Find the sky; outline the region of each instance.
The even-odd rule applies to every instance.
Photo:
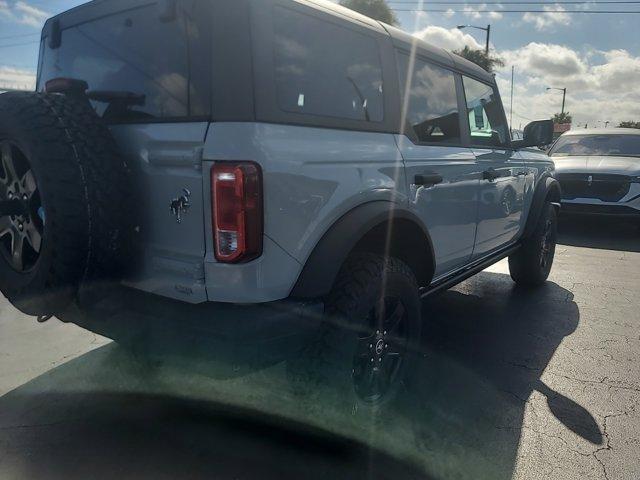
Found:
[[[624,120],[640,121],[640,3],[606,5],[595,0],[571,4],[539,0],[533,4],[513,4],[524,0],[489,0],[483,5],[480,0],[450,0],[450,4],[413,0],[389,0],[389,4],[396,12],[402,28],[434,45],[454,50],[465,45],[484,49],[485,31],[470,28],[459,30],[456,25],[469,24],[485,27],[491,23],[491,51],[505,62],[505,66],[497,71],[497,79],[508,117],[510,113],[511,67],[515,68],[513,112],[513,127],[519,129],[531,120],[548,118],[561,110],[562,91],[547,91],[546,87],[567,88],[566,110],[573,115],[574,127],[603,127],[607,121],[613,126]],[[85,2],[79,0],[0,0],[0,87],[34,88],[39,32],[47,17]],[[623,10],[639,12],[619,14],[583,14],[569,11]],[[511,13],[507,10],[545,10],[545,13]],[[493,10],[490,14],[478,10]]]

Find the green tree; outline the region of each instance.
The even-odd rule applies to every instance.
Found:
[[[395,14],[387,4],[385,0],[341,0],[340,4],[348,8],[370,17],[376,20],[384,22],[391,25],[398,26],[398,20]]]
[[[633,128],[640,129],[640,121],[621,121],[618,127],[621,128]]]
[[[486,54],[485,50],[473,49],[467,46],[462,49],[453,52],[478,65],[490,73],[493,73],[496,67],[503,67],[504,63],[502,59],[496,56],[488,55]]]
[[[559,124],[571,124],[572,122],[572,117],[570,113],[569,112],[565,112],[563,113],[557,113],[553,115],[552,119],[554,123]]]

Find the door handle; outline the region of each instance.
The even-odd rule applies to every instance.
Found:
[[[518,171],[516,174],[517,177],[524,177],[528,176],[528,172],[524,171]]]
[[[424,174],[416,175],[414,181],[415,185],[427,187],[434,186],[443,182],[443,177],[438,174],[433,174]]]
[[[496,170],[492,168],[489,169],[483,172],[483,179],[492,182],[501,177],[501,173]]]

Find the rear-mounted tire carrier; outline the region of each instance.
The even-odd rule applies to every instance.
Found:
[[[76,99],[60,94],[26,93],[9,93],[0,95],[0,144],[2,148],[2,168],[0,172],[0,203],[19,192],[23,202],[21,215],[0,215],[0,290],[18,308],[29,315],[47,315],[60,312],[81,292],[90,292],[118,277],[127,262],[124,247],[129,244],[130,221],[132,217],[127,168],[107,127],[95,113],[86,99]],[[20,225],[30,225],[41,238],[22,236],[23,258],[16,260],[16,241]],[[37,193],[27,198],[31,190]]]

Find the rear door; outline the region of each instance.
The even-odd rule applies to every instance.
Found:
[[[468,126],[472,149],[481,171],[478,208],[478,223],[474,258],[482,257],[516,240],[524,220],[523,213],[528,171],[520,155],[510,147],[509,131],[499,94],[495,86],[483,83],[477,80],[463,76]]]
[[[97,114],[107,122],[131,170],[131,188],[136,202],[131,208],[130,215],[135,216],[138,227],[138,258],[141,267],[129,282],[141,289],[191,302],[205,301],[204,275],[205,237],[203,218],[202,152],[211,109],[210,88],[211,79],[210,38],[206,22],[210,19],[209,2],[202,0],[177,1],[174,9],[147,2],[114,0],[108,4],[89,4],[59,18],[62,31],[60,46],[52,49],[48,41],[43,48],[38,89],[44,90],[47,80],[58,77],[68,77],[86,81],[90,87],[87,93]],[[172,202],[182,200],[184,209],[171,211]]]
[[[460,110],[463,105],[455,87],[460,84],[459,75],[448,69],[416,56],[413,61],[408,53],[398,52],[398,61],[404,101],[405,135],[397,135],[397,142],[405,162],[409,196],[413,209],[425,224],[431,236],[436,260],[436,277],[440,276],[465,265],[472,255],[476,231],[477,211],[477,198],[480,174],[476,156],[468,147],[462,146]]]

